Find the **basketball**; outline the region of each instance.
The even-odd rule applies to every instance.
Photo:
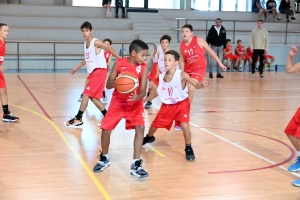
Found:
[[[115,86],[118,91],[123,94],[127,94],[133,92],[137,89],[139,85],[139,81],[137,76],[134,74],[130,72],[124,72],[117,77],[115,82]]]

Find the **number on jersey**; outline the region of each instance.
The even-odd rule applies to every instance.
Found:
[[[185,50],[185,53],[186,51],[189,55],[190,56],[194,54],[193,49],[189,49],[191,50]]]
[[[141,65],[139,65],[136,69],[137,74],[140,74],[141,70]]]

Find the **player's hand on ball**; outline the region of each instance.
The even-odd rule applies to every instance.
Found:
[[[0,66],[0,71],[4,71],[6,68],[4,66]]]
[[[298,51],[297,48],[298,47],[292,46],[290,52],[289,50],[289,55],[293,57],[297,54]]]
[[[132,92],[129,97],[128,101],[136,101],[137,100],[137,96],[136,91],[134,92]]]

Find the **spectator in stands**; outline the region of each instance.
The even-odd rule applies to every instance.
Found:
[[[262,7],[260,1],[261,0],[254,0],[252,6],[252,12],[257,13],[258,13],[258,18],[259,20],[264,13],[265,20],[264,18],[265,22],[267,19],[267,10]]]
[[[296,18],[294,16],[294,11],[291,9],[290,2],[289,0],[281,0],[281,2],[279,8],[280,13],[284,13],[286,14],[286,18],[287,22],[290,22],[289,17],[290,16],[291,16],[291,20],[295,20]]]
[[[111,17],[111,0],[103,0],[102,2],[102,6],[107,9],[107,15],[105,16],[110,17]]]
[[[235,49],[235,54],[239,56],[240,60],[240,66],[239,71],[243,71],[243,68],[242,61],[246,61],[244,62],[248,61],[250,66],[252,63],[252,59],[251,57],[247,55],[246,50],[242,44],[242,40],[238,39],[240,40],[237,40],[237,45]]]
[[[207,41],[207,43],[211,45],[212,50],[216,53],[220,60],[222,60],[223,56],[223,49],[226,48],[226,32],[225,28],[220,24],[222,24],[222,20],[219,18],[217,18],[215,22],[216,25],[213,25],[210,29],[208,33],[206,41]],[[213,69],[213,64],[216,64],[217,70],[217,78],[225,78],[221,75],[219,67],[215,60],[211,57],[210,56],[209,67],[209,78],[213,78],[213,73],[212,75]]]
[[[239,56],[232,54],[232,50],[231,41],[232,40],[228,39],[226,41],[226,47],[227,48],[223,49],[223,53],[224,59],[227,59],[227,69],[229,72],[231,64],[231,60],[236,62],[234,64],[234,69],[236,70],[238,69],[237,66],[239,62]]]
[[[252,29],[250,40],[250,48],[252,52],[253,50],[252,65],[252,78],[255,78],[255,65],[258,59],[258,55],[260,59],[259,71],[260,73],[260,77],[262,78],[266,77],[263,74],[263,64],[264,54],[267,54],[268,47],[269,43],[269,39],[268,32],[263,26],[263,20],[258,20],[257,25],[258,23],[258,27],[253,30]]]
[[[281,20],[278,16],[277,8],[277,4],[275,0],[268,0],[266,4],[266,7],[268,12],[273,14],[273,19],[275,22],[277,17],[277,20]]]
[[[123,5],[123,0],[117,0],[115,1],[116,11],[116,18],[118,18],[118,11],[120,7],[122,10],[122,18],[125,18],[125,7]]]

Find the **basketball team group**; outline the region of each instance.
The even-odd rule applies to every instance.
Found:
[[[171,129],[175,121],[174,129],[183,131],[186,161],[195,161],[195,156],[191,143],[191,132],[189,127],[190,115],[190,106],[193,100],[195,90],[210,86],[211,79],[204,80],[206,69],[206,59],[205,52],[214,59],[223,71],[227,69],[222,62],[204,39],[193,35],[193,26],[186,23],[182,28],[182,40],[179,53],[169,48],[171,37],[164,34],[160,39],[160,43],[151,55],[147,58],[149,46],[141,40],[133,40],[129,47],[129,57],[121,58],[112,47],[112,42],[109,38],[102,41],[92,37],[92,24],[86,21],[80,27],[84,40],[84,58],[81,63],[71,70],[71,75],[82,67],[86,66],[88,75],[81,98],[81,103],[77,114],[71,120],[64,122],[65,127],[76,128],[82,126],[83,122],[82,118],[90,99],[105,117],[99,125],[102,130],[101,139],[101,152],[98,161],[92,170],[96,173],[101,172],[110,166],[109,149],[111,133],[122,119],[126,120],[125,125],[126,130],[135,130],[133,159],[130,170],[130,175],[142,178],[150,176],[142,166],[141,152],[143,145],[156,141],[154,135],[158,128]],[[0,22],[0,91],[4,122],[17,122],[19,118],[11,114],[9,109],[5,79],[3,73],[5,69],[2,65],[6,51],[6,45],[5,40],[8,36],[9,28],[6,24]],[[286,127],[285,132],[296,150],[298,154],[296,162],[287,169],[292,172],[300,171],[300,108]],[[144,103],[157,97],[161,100],[162,104],[145,137],[144,135],[145,125]],[[293,59],[297,52],[297,48],[292,46],[288,54],[286,65],[286,72],[291,73],[300,72],[300,63],[294,64]],[[104,87],[108,89],[115,88],[107,111],[101,99],[105,98]],[[121,77],[125,79],[136,80],[134,84],[129,85],[123,84],[116,84],[116,80]],[[108,69],[113,55],[116,59],[107,80]],[[149,74],[147,64],[153,58],[152,70]],[[294,180],[293,185],[300,187],[300,180]]]

